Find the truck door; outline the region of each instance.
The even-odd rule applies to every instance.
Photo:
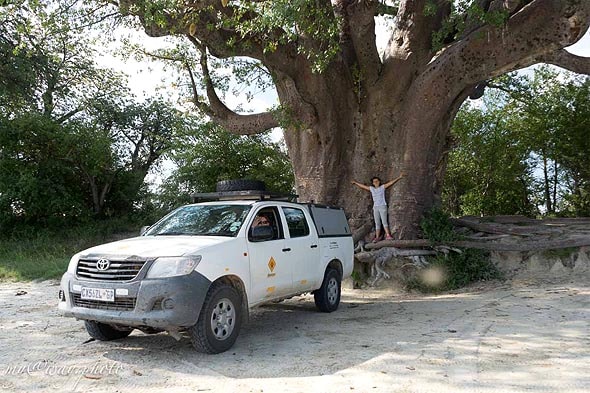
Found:
[[[285,250],[285,237],[281,218],[277,207],[264,207],[256,211],[253,220],[249,223],[248,236],[248,249],[250,265],[251,293],[250,303],[254,304],[267,299],[276,298],[293,293],[291,264],[286,260],[289,253]],[[268,240],[260,241],[255,241],[252,237],[252,228],[260,225],[270,225],[273,230],[273,238]]]
[[[293,278],[293,286],[296,292],[306,291],[312,289],[318,277],[323,277],[320,264],[320,255],[318,239],[314,231],[311,227],[312,224],[307,218],[303,210],[298,208],[282,206],[282,211],[285,218],[287,228],[286,232],[285,246],[288,262],[292,266]]]

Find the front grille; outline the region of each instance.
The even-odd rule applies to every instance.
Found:
[[[97,267],[97,263],[98,259],[80,259],[78,262],[76,273],[78,277],[97,280],[118,281],[128,281],[135,278],[145,263],[145,260],[109,260],[110,264],[109,268],[106,270],[99,270]]]
[[[134,310],[136,302],[136,298],[120,298],[115,300],[115,302],[107,302],[95,300],[91,300],[81,299],[80,294],[72,294],[72,302],[76,307],[80,307],[92,309],[114,310],[117,311],[130,311]]]

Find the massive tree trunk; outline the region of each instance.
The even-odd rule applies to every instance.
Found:
[[[387,191],[392,229],[399,238],[414,237],[417,232],[417,225],[423,212],[437,202],[440,191],[445,159],[445,152],[450,142],[448,132],[453,117],[465,97],[465,92],[460,92],[442,109],[428,103],[437,95],[436,86],[423,90],[411,87],[393,97],[388,85],[381,85],[369,92],[360,100],[353,90],[350,79],[335,66],[323,74],[314,76],[305,95],[316,110],[318,120],[313,127],[285,130],[285,138],[296,177],[296,190],[303,200],[345,206],[353,228],[358,228],[372,219],[370,194],[350,184],[352,179],[369,184],[372,176],[379,176],[385,181],[393,179],[403,171],[408,175]],[[289,100],[289,93],[282,90],[279,83],[278,93],[283,102]]]
[[[455,19],[464,22],[465,30],[447,32],[439,48],[433,48],[433,37],[451,17],[451,0],[401,0],[396,9],[372,0],[321,0],[312,2],[338,25],[340,51],[322,73],[313,72],[314,64],[301,48],[323,51],[323,43],[297,26],[276,27],[259,36],[252,30],[244,34],[239,28],[274,6],[273,2],[232,2],[205,0],[191,4],[179,12],[167,12],[158,24],[150,23],[148,16],[153,14],[144,2],[121,1],[121,10],[139,15],[149,34],[158,35],[185,33],[201,54],[200,64],[206,87],[206,103],[200,95],[193,70],[188,61],[183,62],[191,78],[195,104],[204,112],[233,132],[241,134],[253,134],[278,126],[279,122],[273,113],[237,114],[226,107],[218,96],[207,66],[208,55],[226,59],[238,55],[256,58],[271,74],[283,109],[289,114],[289,121],[281,123],[295,172],[297,192],[302,200],[341,205],[347,210],[353,229],[367,228],[372,221],[370,196],[350,183],[352,179],[367,183],[373,175],[388,181],[403,171],[407,175],[388,192],[389,216],[396,238],[415,238],[419,233],[418,224],[425,211],[438,202],[446,163],[446,152],[450,146],[450,126],[458,109],[475,87],[496,76],[540,62],[546,62],[582,72],[590,72],[590,62],[561,49],[580,39],[590,24],[590,0],[478,0],[473,2],[485,13],[502,12],[507,18],[497,25],[468,13]],[[383,54],[378,53],[375,38],[375,16],[379,11],[395,15],[391,37]],[[241,3],[262,4],[235,18]],[[286,30],[302,32],[297,40],[280,40]],[[263,42],[274,41],[282,43],[270,52]],[[229,20],[239,20],[232,30]],[[162,19],[168,22],[162,28]]]

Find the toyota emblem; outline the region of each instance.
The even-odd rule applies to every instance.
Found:
[[[110,262],[108,259],[102,258],[103,259],[99,259],[96,264],[96,268],[100,271],[106,271],[110,266]]]

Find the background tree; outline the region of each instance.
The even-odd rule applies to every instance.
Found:
[[[230,133],[211,123],[210,123],[193,128],[189,135],[179,140],[179,144],[170,156],[176,167],[171,175],[164,183],[161,190],[161,195],[165,208],[169,209],[183,203],[190,202],[190,195],[195,192],[215,192],[216,183],[221,180],[245,178],[261,180],[265,182],[267,189],[275,192],[292,193],[294,182],[292,170],[288,157],[279,144],[271,142],[267,135],[241,136]]]
[[[74,166],[87,182],[92,193],[94,212],[99,215],[104,213],[105,206],[116,212],[131,211],[141,195],[146,176],[159,162],[160,158],[178,143],[179,138],[187,133],[189,119],[169,104],[159,99],[149,99],[143,103],[123,102],[116,100],[95,102],[89,112],[91,116],[84,124],[86,132],[86,140],[91,141],[97,138],[104,138],[108,140],[109,154],[98,153],[102,155],[91,162],[95,165],[87,166],[87,158],[79,155],[72,159]],[[112,163],[107,166],[102,157],[112,157]],[[99,142],[93,146],[102,146]]]
[[[0,8],[0,48],[2,55],[0,66],[7,73],[0,73],[0,167],[0,213],[3,221],[19,220],[33,223],[93,215],[102,217],[107,213],[123,214],[132,211],[145,188],[145,177],[158,163],[161,157],[176,141],[176,136],[185,133],[186,117],[162,99],[149,99],[140,103],[126,90],[126,77],[109,69],[99,68],[95,63],[96,43],[90,30],[106,16],[95,4],[89,11],[83,2],[50,2],[20,1]]]
[[[449,162],[443,189],[443,205],[449,213],[456,215],[486,215],[513,214],[534,215],[537,209],[534,203],[533,192],[534,183],[532,169],[528,163],[531,150],[521,139],[519,134],[514,128],[519,120],[514,108],[503,97],[496,94],[489,94],[484,99],[484,110],[468,105],[461,109],[453,124],[452,133],[455,138],[456,147],[449,153]]]
[[[488,91],[479,105],[465,105],[460,111],[451,129],[456,143],[449,155],[449,162],[443,190],[444,205],[452,214],[465,214],[484,215],[505,214],[588,215],[588,193],[590,158],[588,131],[590,113],[589,108],[590,88],[588,78],[578,77],[546,67],[539,67],[530,75],[510,75],[487,83],[497,90]]]
[[[567,83],[559,96],[561,104],[559,117],[562,121],[563,126],[558,133],[556,145],[557,156],[565,173],[566,188],[572,191],[564,197],[562,212],[576,216],[590,216],[590,139],[588,133],[590,129],[590,79],[586,77],[580,85],[571,82]]]
[[[590,114],[588,101],[590,94],[588,77],[576,77],[569,73],[562,73],[544,66],[535,71],[533,75],[509,78],[501,88],[507,91],[522,118],[519,128],[530,145],[531,152],[542,172],[542,187],[546,214],[553,214],[557,212],[582,215],[588,215],[588,184],[590,184],[589,160],[590,146],[588,135],[589,118]]]
[[[450,146],[449,129],[459,107],[478,85],[493,77],[540,62],[547,62],[581,72],[589,72],[590,62],[562,50],[581,38],[590,24],[590,2],[565,0],[468,0],[332,1],[299,0],[247,1],[209,0],[181,4],[168,0],[153,1],[121,0],[118,5],[122,14],[137,16],[148,34],[154,36],[184,36],[192,46],[192,54],[185,48],[176,52],[178,62],[190,72],[190,85],[196,106],[214,120],[236,134],[254,134],[282,125],[296,180],[296,191],[305,199],[343,205],[349,214],[353,228],[363,227],[362,233],[370,228],[368,205],[348,181],[353,178],[366,179],[374,175],[392,179],[402,170],[409,174],[389,195],[389,208],[397,237],[416,237],[421,214],[438,201],[446,165],[445,152]],[[227,107],[218,93],[224,87],[213,71],[216,65],[230,63],[245,70],[237,76],[261,72],[268,75],[277,91],[281,106],[275,111],[243,115]],[[375,19],[384,14],[391,35],[382,53],[378,51],[375,34]],[[253,60],[245,68],[238,65],[245,57]]]
[[[18,0],[0,8],[0,49],[2,56],[0,63],[0,98],[3,102],[0,112],[8,116],[31,111],[38,112],[58,122],[65,121],[84,109],[89,102],[100,98],[124,94],[125,81],[123,76],[109,69],[97,67],[93,59],[98,56],[98,36],[90,33],[90,28],[104,28],[109,16],[114,18],[114,13],[105,13],[105,7],[95,6],[89,7],[82,2],[48,1],[34,1]]]
[[[10,121],[0,118],[0,224],[6,224],[16,220],[43,225],[54,223],[63,219],[70,219],[84,214],[86,210],[84,188],[77,175],[63,159],[69,154],[67,141],[70,131],[38,114],[31,114],[19,117]]]

